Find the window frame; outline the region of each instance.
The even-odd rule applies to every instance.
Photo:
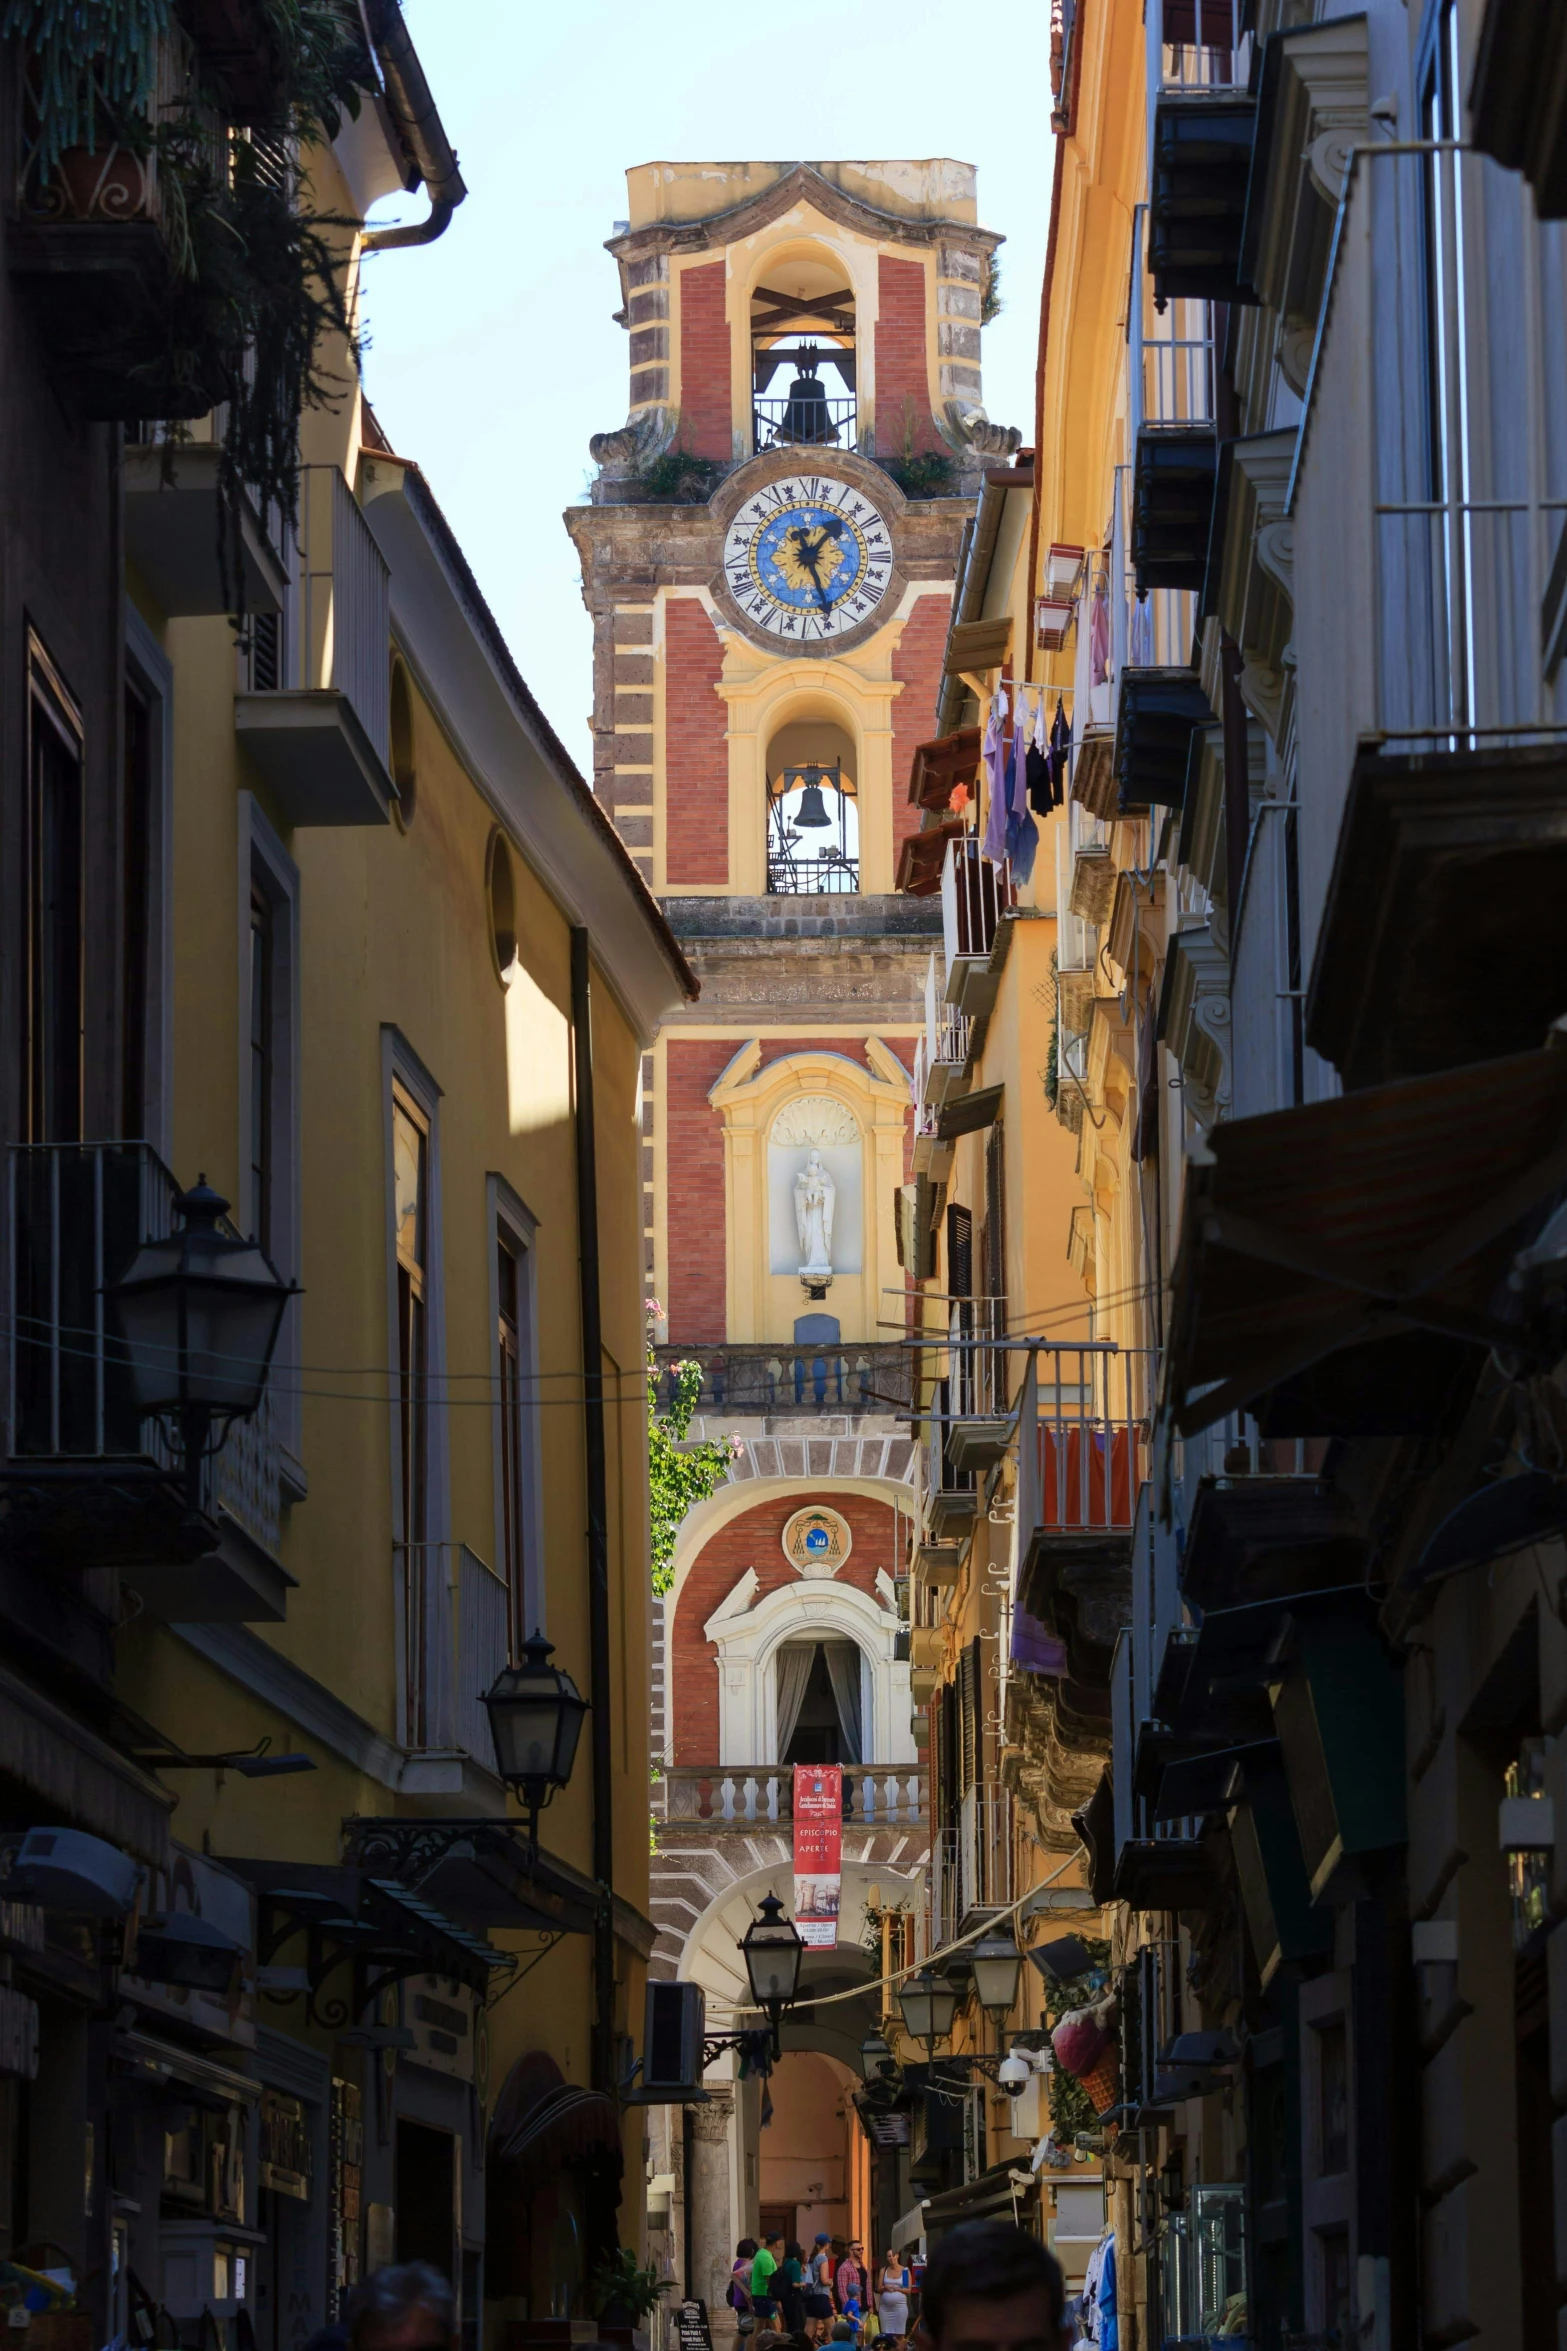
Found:
[[[22,1110],[25,1138],[32,1143],[82,1141],[86,1134],[87,776],[85,732],[81,708],[36,630],[29,625],[26,637],[26,728],[23,804]],[[44,910],[45,833],[40,775],[41,735],[46,728],[50,739],[74,757],[76,774],[75,912],[76,1057],[74,1123],[69,1133],[60,1127],[53,1083],[42,1067],[45,1025],[49,1026],[45,963],[54,963],[50,947],[53,934]]]
[[[173,973],[172,923],[173,772],[172,747],[173,669],[160,644],[133,605],[125,608],[125,692],[134,693],[146,708],[148,784],[144,968],[142,975],[144,1018],[141,1051],[141,1121],[139,1133],[166,1161],[172,1157]],[[122,742],[121,777],[121,909],[123,921],[128,886],[124,758]],[[129,1090],[127,1043],[122,1034],[120,1106],[123,1127]],[[121,971],[128,970],[132,942],[121,938]]]
[[[441,1088],[403,1034],[390,1023],[381,1029],[387,1318],[386,1327],[391,1484],[388,1498],[391,1535],[399,1735],[406,1745],[408,1726],[403,1717],[408,1689],[406,1531],[403,1524],[403,1453],[395,1171],[395,1105],[400,1095],[424,1127],[426,1142],[425,1394],[423,1416],[425,1517],[423,1531],[413,1539],[428,1546],[449,1538],[449,1468],[447,1417],[444,1407],[446,1363],[444,1262],[440,1122]]]
[[[536,1240],[539,1222],[502,1175],[492,1171],[486,1178],[487,1279],[492,1385],[492,1449],[496,1564],[511,1593],[514,1656],[520,1655],[520,1642],[536,1629],[547,1632],[544,1560],[542,1448],[539,1385],[539,1327]],[[500,1332],[500,1248],[503,1237],[519,1268],[519,1355],[522,1390],[515,1421],[516,1456],[521,1470],[522,1504],[520,1515],[521,1581],[519,1590],[508,1553],[506,1500],[507,1414]]]
[[[271,999],[268,1024],[268,1152],[271,1170],[267,1253],[285,1280],[302,1279],[302,1179],[300,905],[300,871],[254,795],[241,793],[236,912],[238,979],[238,1166],[244,1193],[236,1208],[236,1222],[248,1232],[251,1218],[250,1182],[255,1150],[253,1127],[253,907],[258,898],[266,903],[271,929]],[[286,1380],[271,1391],[272,1428],[281,1449],[284,1499],[301,1500],[307,1488],[302,1462],[302,1408],[298,1381]],[[296,1297],[286,1307],[275,1357],[280,1366],[302,1361],[302,1308]]]

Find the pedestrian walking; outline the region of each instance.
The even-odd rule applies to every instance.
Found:
[[[451,2285],[439,2271],[427,2263],[417,2262],[381,2268],[353,2290],[350,2302],[348,2340],[352,2351],[451,2351],[455,2330],[455,2299]]]
[[[768,2234],[758,2246],[752,2260],[749,2284],[753,2316],[758,2330],[772,2325],[779,2311],[774,2279],[781,2264],[782,2238],[775,2234]]]
[[[798,2241],[790,2241],[786,2244],[784,2261],[776,2282],[783,2316],[783,2327],[790,2334],[801,2334],[805,2328],[804,2293],[806,2274],[802,2248]]]

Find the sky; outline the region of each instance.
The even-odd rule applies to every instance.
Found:
[[[980,221],[1008,239],[999,256],[1004,310],[984,336],[985,401],[991,419],[1032,430],[1034,362],[1052,169],[1047,0],[990,0],[980,45],[963,39],[950,7],[788,0],[777,12],[738,0],[668,0],[657,10],[623,0],[403,0],[406,20],[470,192],[442,240],[372,258],[365,271],[366,388],[395,449],[421,464],[536,697],[584,772],[590,772],[591,633],[562,509],[587,497],[589,435],[626,421],[628,357],[615,263],[602,246],[626,211],[624,169],[650,160],[956,157],[977,166]],[[376,207],[375,222],[423,215],[423,191]]]

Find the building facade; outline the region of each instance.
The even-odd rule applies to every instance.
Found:
[[[255,349],[215,355],[204,311],[182,372],[162,373],[170,193],[139,142],[88,156],[37,102],[39,57],[6,45],[6,120],[36,131],[5,213],[5,464],[3,821],[4,1461],[0,1468],[0,1951],[0,2250],[60,2278],[10,2314],[54,2341],[296,2346],[335,2317],[353,2283],[391,2259],[428,2258],[453,2279],[465,2346],[570,2331],[596,2257],[641,2232],[642,2131],[619,2112],[650,1947],[645,1814],[649,1616],[638,1101],[642,1052],[696,981],[629,856],[529,696],[425,477],[376,427],[349,351],[364,256],[437,236],[464,190],[398,10],[373,7],[371,48],[345,29],[341,113],[306,127],[288,110],[300,60],[171,27],[127,101],[164,132],[195,120],[207,145],[158,149],[244,237],[260,212],[316,232],[322,402],[271,417],[299,461],[297,508],[253,480]],[[111,1292],[141,1248],[221,1210],[291,1288],[261,1402],[193,1464],[177,1427],[141,1412]],[[501,1775],[482,1696],[539,1630],[590,1705],[574,1767],[533,1848]],[[429,220],[390,234],[348,230],[380,196],[425,183]]]

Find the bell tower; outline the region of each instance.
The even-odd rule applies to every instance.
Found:
[[[591,501],[567,511],[594,626],[594,786],[701,978],[701,999],[670,1021],[643,1060],[645,1248],[660,1362],[697,1360],[703,1381],[692,1432],[736,1440],[731,1477],[683,1526],[657,1637],[653,1973],[703,1973],[702,1891],[791,1894],[789,1813],[794,1763],[849,1765],[840,1948],[860,1935],[849,1891],[874,1879],[886,1900],[923,1859],[922,1771],[898,1581],[907,1574],[913,1446],[896,1409],[908,1393],[896,1203],[911,1166],[911,1072],[940,903],[897,891],[900,856],[921,815],[907,800],[914,748],[932,736],[963,529],[984,468],[1010,459],[1020,435],[989,423],[981,401],[980,350],[999,238],[979,225],[972,167],[938,162],[646,164],[627,173],[628,217],[607,244],[619,271],[630,380],[626,424],[594,437]],[[693,1828],[716,1769],[741,1768],[771,1830]],[[696,2288],[720,2312],[732,2239],[757,2223],[755,2210],[729,2213],[720,2274]],[[818,1562],[791,1539],[813,1511],[839,1546]],[[729,2128],[755,2130],[742,2096]]]

